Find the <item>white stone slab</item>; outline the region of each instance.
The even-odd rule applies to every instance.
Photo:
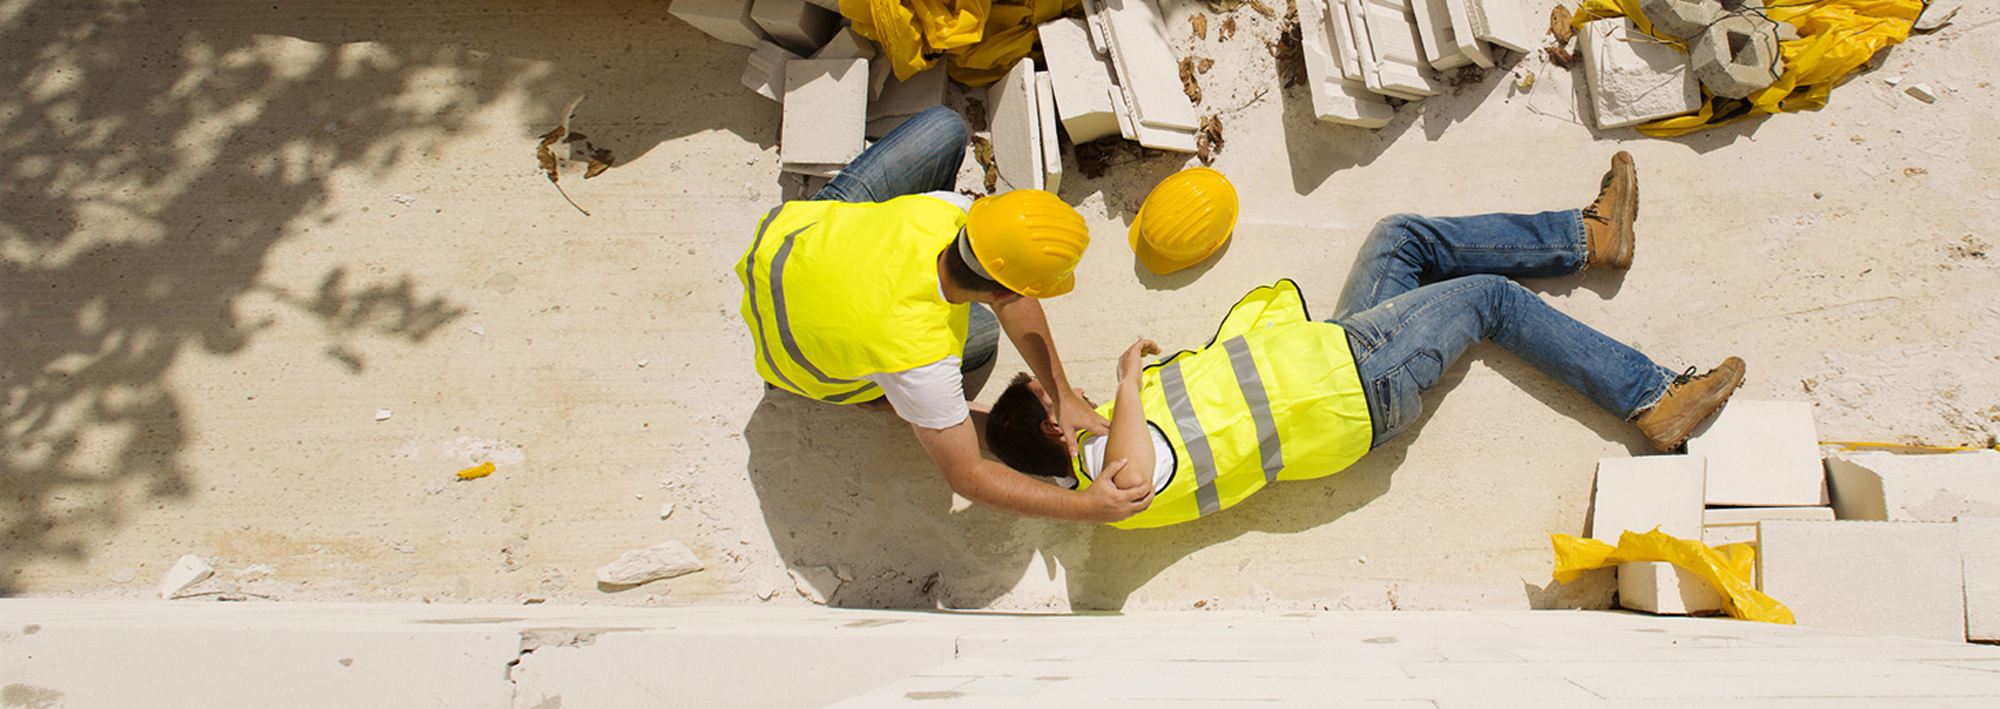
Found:
[[[1000,192],[1015,189],[1041,189],[1042,169],[1039,104],[1036,94],[1035,72],[1032,61],[1020,61],[998,81],[990,85],[987,99],[991,142],[995,166],[999,174]]]
[[[780,160],[787,163],[846,164],[863,150],[867,101],[868,61],[863,59],[816,60],[802,59],[787,62],[785,70],[786,81],[785,108],[781,130]]]
[[[906,80],[900,80],[890,77],[874,99],[868,103],[867,117],[870,121],[893,116],[911,116],[941,104],[944,100],[947,77],[945,67],[941,64],[914,74]]]
[[[1043,189],[1052,193],[1058,193],[1064,170],[1058,125],[1059,121],[1054,102],[1055,93],[1051,77],[1048,72],[1038,72],[1035,76],[1039,123],[1040,151],[1042,162],[1041,180]]]
[[[1699,455],[1657,455],[1638,457],[1601,458],[1597,468],[1590,537],[1616,545],[1623,531],[1643,533],[1659,528],[1662,532],[1679,539],[1699,539],[1702,531],[1704,462]]]
[[[1968,517],[1957,521],[1960,532],[1968,640],[1977,641],[2000,641],[2000,518]]]
[[[1597,127],[1603,130],[1625,127],[1661,118],[1687,113],[1700,107],[1701,96],[1698,82],[1688,67],[1687,55],[1642,33],[1624,17],[1589,22],[1579,33],[1580,47]]]
[[[1458,47],[1445,0],[1411,0],[1412,14],[1418,25],[1418,37],[1426,58],[1434,69],[1444,71],[1471,64],[1472,60]]]
[[[2000,451],[1984,450],[1941,455],[1900,455],[1884,452],[1837,453],[1825,461],[1834,512],[1842,519],[1941,522],[1963,517],[2000,517]]]
[[[1466,0],[1468,19],[1472,27],[1474,36],[1487,42],[1519,52],[1528,52],[1536,47],[1534,26],[1527,22],[1524,13],[1522,0]]]
[[[1041,25],[1038,29],[1053,88],[1055,104],[1062,124],[1074,143],[1084,143],[1120,133],[1117,116],[1109,92],[1115,88],[1115,71],[1109,59],[1092,50],[1087,21],[1073,18],[1060,18]]]
[[[1365,62],[1348,0],[1326,0],[1332,52],[1342,77],[1350,81],[1366,84],[1364,69]]]
[[[809,58],[816,59],[844,59],[853,58],[874,59],[878,54],[875,42],[862,36],[850,27],[844,27],[838,31]]]
[[[782,103],[785,86],[785,65],[790,61],[800,59],[797,55],[774,43],[766,41],[758,44],[756,49],[748,56],[742,82],[745,87],[772,100]]]
[[[752,0],[751,17],[776,43],[801,56],[811,55],[829,40],[838,29],[839,14],[801,0]]]
[[[1951,524],[1901,522],[1768,520],[1760,523],[1760,552],[1757,557],[1761,590],[1793,611],[1798,625],[1878,634],[1964,641],[1966,622],[1959,526]]]
[[[1669,562],[1626,562],[1618,564],[1619,605],[1624,608],[1665,615],[1700,615],[1720,612],[1723,606],[1722,596],[1708,581]]]
[[[1099,4],[1105,17],[1111,57],[1118,73],[1118,84],[1125,91],[1137,123],[1158,128],[1191,131],[1198,127],[1198,117],[1184,90],[1178,74],[1178,62],[1158,6],[1148,0],[1100,0]]]
[[[1297,4],[1301,35],[1301,47],[1316,117],[1325,121],[1367,128],[1381,127],[1393,118],[1394,112],[1378,94],[1368,91],[1364,83],[1345,78],[1339,65],[1338,50],[1333,41],[1333,18],[1328,12],[1324,0],[1309,0]]]
[[[1366,28],[1366,43],[1373,57],[1372,76],[1376,79],[1369,86],[1385,93],[1406,97],[1420,98],[1441,94],[1441,86],[1432,76],[1430,67],[1420,48],[1416,24],[1408,0],[1360,0],[1351,5],[1359,10],[1357,18]]]
[[[724,42],[754,48],[769,37],[751,16],[752,3],[748,0],[675,0],[668,9],[669,14],[677,17],[712,37]]]
[[[1757,543],[1757,522],[1768,519],[1805,520],[1830,521],[1836,519],[1833,507],[1755,507],[1709,508],[1703,514],[1702,542],[1712,547],[1735,543]]]
[[[1485,68],[1494,67],[1494,59],[1491,52],[1484,42],[1477,37],[1472,22],[1468,3],[1472,0],[1440,0],[1445,3],[1451,29],[1451,38],[1460,52],[1464,54],[1473,64]]]
[[[1714,505],[1755,506],[1813,506],[1826,504],[1824,466],[1818,453],[1818,439],[1809,402],[1760,401],[1740,399],[1731,399],[1718,414],[1695,429],[1687,444],[1687,453],[1708,458],[1707,504]]]

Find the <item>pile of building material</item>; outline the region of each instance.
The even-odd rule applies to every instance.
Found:
[[[1185,152],[1195,152],[1199,117],[1180,80],[1177,60],[1159,6],[1148,0],[1084,0],[1085,20],[1057,19],[1038,27],[1060,121],[1075,144],[1117,134],[1147,147]]]
[[[1611,18],[1588,23],[1580,33],[1580,47],[1598,128],[1607,129],[1623,127],[1696,111],[1703,102],[1702,87],[1715,96],[1740,99],[1769,86],[1784,72],[1778,43],[1798,38],[1795,27],[1763,16],[1758,0],[1733,0],[1728,7],[1716,0],[1641,0],[1639,4],[1659,38],[1644,34],[1627,18]]]
[[[1415,100],[1441,93],[1442,87],[1434,72],[1468,66],[1493,67],[1496,47],[1521,52],[1530,51],[1536,39],[1519,0],[1303,0],[1297,4],[1303,53],[1316,116],[1325,121],[1372,128],[1386,124],[1393,113],[1387,99]]]
[[[1839,453],[1822,461],[1810,403],[1734,400],[1689,440],[1686,454],[1600,460],[1591,519],[1591,537],[1615,544],[1622,532],[1659,530],[1680,539],[1699,539],[1711,546],[1741,542],[1757,546],[1756,587],[1791,609],[1800,625],[1876,633],[1959,640],[2000,641],[2000,452],[1987,450],[1945,455],[1894,455],[1882,452]],[[1666,562],[1628,562],[1617,567],[1620,606],[1662,614],[1712,614],[1722,610],[1722,596],[1699,577]]]

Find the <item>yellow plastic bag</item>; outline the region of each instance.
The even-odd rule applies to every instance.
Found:
[[[946,59],[949,77],[969,86],[987,85],[1004,75],[1018,60],[1031,54],[1038,37],[1036,27],[1077,7],[1080,0],[840,0],[841,13],[852,20],[854,31],[881,44],[899,81],[935,65],[940,58]]]
[[[1790,625],[1795,619],[1787,607],[1754,588],[1749,581],[1755,557],[1755,550],[1748,544],[1729,544],[1713,549],[1700,542],[1674,538],[1656,529],[1644,534],[1624,531],[1616,548],[1602,541],[1551,533],[1555,554],[1554,580],[1565,583],[1574,581],[1586,571],[1629,561],[1665,561],[1696,574],[1707,581],[1724,596],[1724,612],[1735,618]]]
[[[1773,20],[1786,22],[1798,29],[1799,39],[1779,44],[1785,70],[1772,85],[1740,100],[1718,97],[1703,89],[1705,101],[1695,114],[1665,118],[1638,127],[1643,134],[1658,137],[1676,136],[1754,116],[1821,108],[1835,85],[1867,63],[1878,50],[1904,41],[1923,8],[1922,0],[1780,0],[1771,3],[1762,13]],[[1573,26],[1579,30],[1591,20],[1627,16],[1646,34],[1657,36],[1638,7],[1639,0],[1585,0],[1573,16]]]

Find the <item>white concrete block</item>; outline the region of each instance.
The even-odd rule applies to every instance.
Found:
[[[819,163],[846,164],[863,150],[867,100],[868,61],[863,59],[814,60],[801,59],[786,64],[785,109],[781,129],[780,159],[786,163]]]
[[[1840,519],[1939,522],[1966,517],[2000,517],[2000,451],[1982,450],[1942,455],[1900,455],[1884,452],[1852,452],[1835,454],[1825,461],[1833,508]]]
[[[1697,427],[1687,443],[1687,453],[1708,458],[1708,505],[1760,506],[1813,506],[1826,504],[1824,467],[1819,454],[1811,403],[1745,400],[1740,398],[1729,401],[1712,419]]]
[[[1665,615],[1700,615],[1718,613],[1723,609],[1723,596],[1705,579],[1668,562],[1625,562],[1618,565],[1619,605],[1624,608]]]
[[[1492,53],[1484,41],[1477,37],[1472,21],[1469,5],[1470,0],[1441,0],[1446,5],[1446,12],[1450,22],[1452,40],[1457,48],[1475,65],[1485,68],[1490,68],[1496,65]]]
[[[1598,128],[1609,130],[1690,112],[1699,108],[1701,99],[1699,84],[1689,69],[1686,55],[1643,34],[1626,18],[1613,18],[1588,23],[1579,34],[1580,47]]]
[[[1115,88],[1115,71],[1109,59],[1092,50],[1087,21],[1073,18],[1059,18],[1041,25],[1038,29],[1053,88],[1055,105],[1062,124],[1075,144],[1119,134],[1117,115],[1108,93]]]
[[[1149,0],[1100,0],[1099,5],[1105,18],[1111,56],[1119,78],[1118,83],[1125,93],[1137,123],[1158,128],[1188,131],[1192,140],[1192,131],[1198,128],[1198,117],[1178,75],[1178,63],[1159,7]]]
[[[838,28],[840,14],[801,0],[753,0],[750,17],[770,36],[771,40],[802,56],[813,54],[832,37]]]
[[[1393,118],[1394,112],[1379,95],[1369,91],[1364,83],[1346,78],[1339,63],[1340,49],[1334,41],[1334,20],[1323,1],[1311,1],[1297,4],[1301,36],[1301,47],[1315,114],[1320,120],[1367,128],[1381,127]]]
[[[1708,508],[1703,515],[1702,542],[1711,547],[1734,543],[1757,543],[1757,522],[1768,519],[1805,520],[1830,521],[1836,519],[1833,507],[1752,507]]]
[[[1409,98],[1420,98],[1440,94],[1442,88],[1432,75],[1430,67],[1419,47],[1416,24],[1408,0],[1358,0],[1349,4],[1356,12],[1355,21],[1366,28],[1366,34],[1356,36],[1372,55],[1374,63],[1365,70],[1367,85],[1378,92]]]
[[[1365,84],[1364,59],[1357,34],[1357,28],[1354,24],[1352,11],[1347,0],[1326,0],[1330,46],[1341,76],[1350,81]]]
[[[999,175],[1000,192],[1015,189],[1041,189],[1042,166],[1039,110],[1033,61],[1022,61],[988,89],[989,127],[994,163]]]
[[[790,61],[800,59],[797,55],[776,44],[766,41],[758,44],[756,49],[748,57],[742,83],[757,93],[782,104],[784,94],[785,66]]]
[[[947,78],[945,67],[941,64],[914,74],[905,81],[889,77],[875,100],[869,101],[866,118],[873,120],[894,116],[911,116],[943,103]]]
[[[853,58],[874,59],[878,53],[875,42],[862,36],[850,27],[844,27],[839,30],[809,58],[816,59],[848,59]]]
[[[1699,455],[1656,455],[1639,457],[1602,458],[1598,464],[1591,522],[1591,538],[1616,544],[1624,530],[1642,534],[1657,527],[1664,533],[1679,539],[1698,539],[1702,533],[1704,462]]]
[[[1441,71],[1453,69],[1470,64],[1472,60],[1458,47],[1445,0],[1413,0],[1411,4],[1412,14],[1417,23],[1419,40],[1425,56],[1433,68]]]
[[[1968,640],[1979,641],[2000,641],[2000,518],[1969,517],[1960,519],[1957,524],[1960,532]]]
[[[1054,193],[1059,192],[1063,171],[1063,164],[1058,125],[1058,116],[1055,108],[1052,78],[1048,72],[1038,72],[1035,76],[1038,107],[1040,150],[1042,161],[1042,189]]]
[[[675,0],[668,9],[669,13],[711,36],[723,42],[754,48],[768,39],[768,35],[751,16],[751,0]]]
[[[1113,87],[1111,98],[1117,102],[1121,135],[1146,147],[1184,152],[1195,152],[1198,146],[1193,131],[1160,128],[1144,124],[1137,119],[1136,112],[1127,101],[1129,96],[1123,91]]]
[[[1899,522],[1766,520],[1759,524],[1760,550],[1757,559],[1761,590],[1793,611],[1798,625],[1877,634],[1963,641],[1967,630],[1959,526],[1951,524]]]
[[[1522,0],[1466,0],[1467,12],[1474,36],[1489,43],[1519,52],[1527,52],[1535,49],[1538,26],[1527,22]]]

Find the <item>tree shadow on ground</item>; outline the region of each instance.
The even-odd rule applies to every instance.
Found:
[[[721,107],[762,100],[717,70],[741,71],[741,49],[707,41],[654,6],[546,0],[434,3],[418,7],[346,6],[300,1],[159,3],[21,1],[0,7],[0,146],[0,444],[0,564],[14,573],[0,578],[0,595],[18,593],[24,564],[86,559],[93,542],[142,509],[189,496],[193,484],[179,454],[191,431],[168,375],[180,358],[195,353],[225,355],[242,351],[264,326],[235,312],[241,298],[253,292],[291,305],[326,325],[329,357],[354,374],[367,365],[342,344],[352,337],[383,337],[417,346],[464,310],[406,277],[364,283],[337,266],[313,284],[264,281],[268,257],[298,224],[322,225],[337,217],[325,211],[334,181],[378,174],[437,150],[484,110],[518,101],[530,119],[553,126],[570,99],[587,90],[620,96],[579,108],[580,120],[605,127],[594,139],[629,160],[672,138],[724,128],[769,145],[776,131],[769,111],[705,111],[688,94],[732,94]],[[523,130],[522,165],[532,166],[533,132]]]

